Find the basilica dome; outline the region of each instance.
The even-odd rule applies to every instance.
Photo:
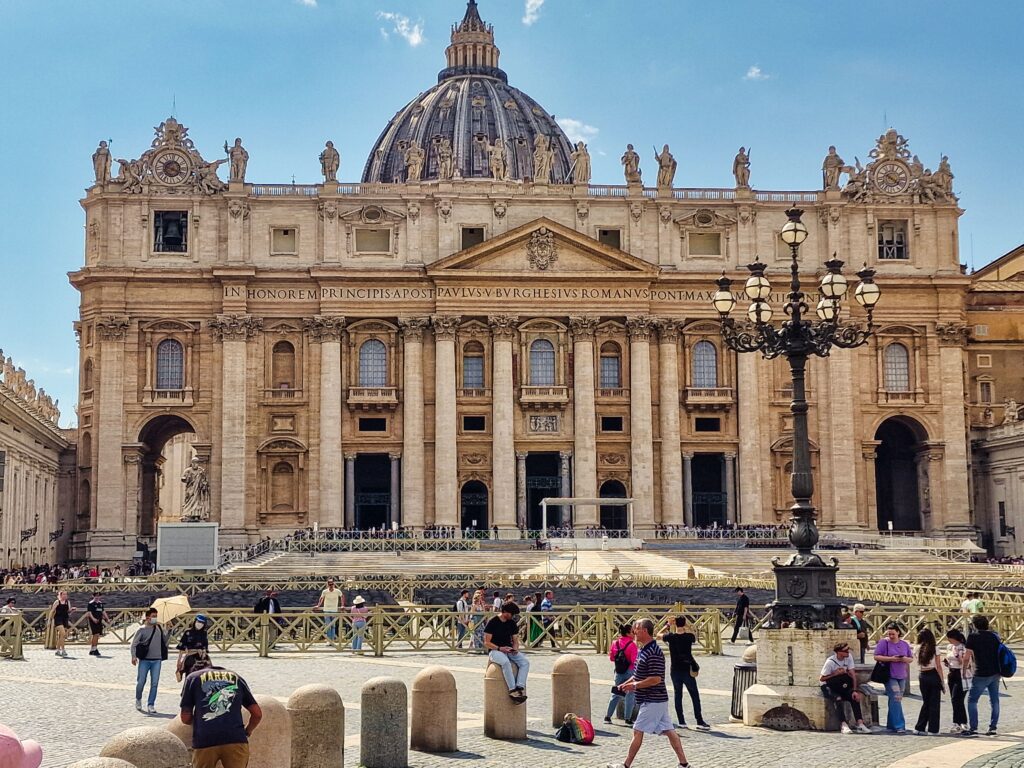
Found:
[[[481,19],[475,0],[469,0],[464,19],[452,28],[450,47],[446,48],[447,66],[438,74],[438,83],[412,100],[396,114],[381,133],[365,165],[362,182],[400,183],[415,179],[419,167],[419,180],[430,181],[447,178],[480,179],[502,177],[511,180],[533,180],[537,174],[534,160],[538,137],[550,164],[549,182],[562,183],[570,176],[572,146],[553,116],[528,95],[509,85],[506,73],[498,67],[499,51],[494,44],[493,28]],[[499,158],[499,171],[494,169],[495,158]]]

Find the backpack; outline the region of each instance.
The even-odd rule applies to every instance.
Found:
[[[1000,643],[997,653],[998,672],[1001,677],[1010,678],[1014,676],[1017,668],[1017,661],[1015,655],[1005,643]]]
[[[614,667],[614,671],[618,674],[628,671],[630,667],[630,662],[625,652],[625,645],[624,643],[619,646],[613,661]]]
[[[587,745],[593,743],[595,731],[591,722],[572,713],[567,713],[564,718],[563,723],[556,732],[555,736],[556,740],[568,743]]]

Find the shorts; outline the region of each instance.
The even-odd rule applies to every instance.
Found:
[[[668,709],[668,700],[657,702],[644,702],[639,704],[639,711],[632,729],[647,734],[659,735],[669,731],[673,731],[674,727]]]
[[[88,622],[89,630],[92,635],[99,635],[103,634],[103,622],[94,622],[90,619]]]

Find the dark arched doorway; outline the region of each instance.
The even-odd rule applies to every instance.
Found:
[[[388,454],[359,454],[355,460],[355,528],[362,530],[387,528],[389,524],[389,515],[391,500],[391,483],[390,460]]]
[[[462,486],[460,498],[461,518],[460,517],[462,531],[482,531],[488,529],[488,490],[485,484],[476,480],[467,482]]]
[[[600,526],[606,530],[624,530],[628,527],[627,508],[625,504],[615,505],[608,504],[600,506]],[[599,497],[613,499],[627,497],[625,485],[617,480],[607,480],[600,486]]]
[[[142,445],[140,461],[140,487],[137,531],[140,537],[156,537],[157,523],[163,518],[165,522],[176,522],[180,520],[182,492],[181,479],[194,454],[192,446],[196,431],[189,422],[177,415],[160,415],[147,422],[140,431],[138,442]]]
[[[879,441],[875,454],[875,472],[877,520],[879,530],[888,530],[890,521],[894,531],[921,531],[922,527],[919,482],[917,464],[921,446],[923,430],[918,423],[900,416],[885,420],[876,430],[875,440]]]

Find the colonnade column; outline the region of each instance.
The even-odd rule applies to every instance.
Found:
[[[725,471],[726,513],[727,522],[736,523],[735,476],[736,453],[724,453]]]
[[[341,527],[343,523],[342,411],[341,350],[341,339],[346,320],[339,316],[316,316],[306,320],[305,326],[314,342],[319,342],[320,354],[319,410],[320,408],[318,465],[319,471],[319,524],[326,527]]]
[[[419,530],[425,526],[424,498],[425,487],[424,448],[424,414],[422,346],[423,333],[428,323],[428,318],[406,318],[399,321],[402,329],[404,357],[403,378],[403,457],[401,477],[401,506],[403,526]],[[392,494],[398,493],[393,485]]]
[[[227,543],[244,541],[246,521],[246,489],[249,483],[246,438],[247,388],[246,366],[248,341],[262,329],[262,319],[245,314],[221,314],[209,325],[222,343],[221,409],[222,413],[220,455],[220,514],[221,536],[227,538]]]
[[[345,454],[344,458],[345,462],[345,480],[344,497],[345,501],[344,516],[344,522],[345,528],[351,529],[355,527],[355,484],[354,480],[355,474],[355,466],[356,454]]]
[[[574,466],[573,478],[575,490],[574,495],[583,498],[598,497],[597,475],[595,393],[594,350],[594,335],[598,322],[597,318],[582,316],[570,317],[570,327],[573,338],[573,364]],[[575,509],[575,523],[577,527],[597,526],[599,523],[596,506],[580,506]]]
[[[559,452],[560,464],[560,496],[567,498],[572,496],[570,476],[570,462],[573,454],[567,452]],[[569,507],[561,507],[559,525],[568,525],[571,521],[572,509]]]
[[[627,328],[630,340],[630,379],[631,495],[635,500],[633,521],[635,526],[641,529],[650,529],[654,527],[653,450],[652,405],[650,367],[650,338],[655,326],[652,319],[646,316],[627,317]]]
[[[515,400],[513,386],[513,343],[518,318],[505,315],[497,315],[488,318],[492,333],[492,524],[502,528],[513,528],[517,523],[516,469],[514,443]]]
[[[99,342],[99,372],[95,436],[96,446],[92,482],[96,490],[96,525],[90,540],[90,559],[100,561],[110,559],[117,560],[130,559],[123,538],[127,529],[122,451],[124,379],[124,345],[130,322],[127,316],[108,315],[96,322],[96,332]],[[134,551],[134,539],[130,547]]]
[[[526,484],[527,480],[526,471],[526,460],[528,452],[515,452],[516,464],[517,489],[516,498],[516,517],[518,526],[525,529],[527,526],[527,493]]]
[[[740,513],[747,524],[765,522],[762,512],[762,494],[771,494],[770,478],[763,477],[761,452],[769,447],[762,445],[760,409],[760,392],[756,354],[737,354],[737,366],[738,396],[737,400],[739,445],[738,454],[743,470],[739,476]]]
[[[400,509],[399,501],[400,499],[400,466],[401,454],[397,453],[389,453],[390,465],[390,484],[389,507],[389,528],[395,529],[399,523]]]
[[[967,326],[957,323],[936,325],[939,342],[939,373],[941,382],[943,451],[942,466],[943,504],[933,497],[932,525],[934,529],[944,529],[947,534],[966,534],[971,531],[969,485],[969,462],[966,439],[967,427],[964,409],[963,349],[968,333]],[[929,476],[937,480],[940,473],[930,471]]]
[[[435,498],[434,524],[445,526],[458,526],[457,463],[457,431],[455,334],[461,319],[457,316],[433,316],[432,321],[435,338]]]
[[[693,516],[692,475],[692,465],[693,453],[682,453],[683,469],[683,475],[684,479],[683,484],[684,520],[685,525],[690,526],[694,524]]]
[[[660,461],[661,475],[661,523],[665,525],[681,525],[684,521],[684,514],[680,441],[680,421],[679,416],[680,394],[678,374],[678,360],[679,324],[677,320],[666,319],[659,321],[659,406],[661,449]]]

